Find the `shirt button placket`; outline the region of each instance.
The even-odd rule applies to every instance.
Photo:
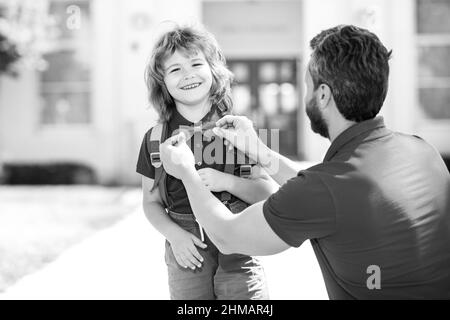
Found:
[[[197,130],[194,134],[194,155],[197,166],[201,166],[202,162],[202,135],[201,130],[199,133]]]

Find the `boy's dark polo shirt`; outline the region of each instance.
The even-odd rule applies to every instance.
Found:
[[[173,177],[174,176],[167,175],[167,180],[166,184],[168,195],[168,200],[170,209],[178,213],[189,214],[193,214],[187,194],[182,181]],[[151,179],[155,179],[155,169],[151,164],[151,162],[147,142],[150,138],[152,128],[145,135],[142,142],[138,158],[136,169],[137,172]],[[188,126],[192,126],[195,124],[185,118],[175,109],[172,118],[169,122],[168,126],[169,136],[182,125]],[[198,169],[209,167],[223,172],[225,168],[224,163],[217,163],[207,164],[203,161],[201,165],[196,165],[197,170]],[[210,112],[201,119],[200,122],[205,123],[210,121],[212,114],[217,110],[213,107]],[[215,141],[209,141],[203,140],[203,149]],[[194,139],[190,139],[188,143],[193,151],[193,145]],[[239,174],[239,166],[236,165],[235,170],[235,175]],[[221,193],[213,193],[216,197],[220,198]],[[225,146],[223,146],[223,154],[225,154],[226,150]],[[216,138],[220,140],[223,145],[222,139]]]
[[[333,142],[326,155],[323,163],[298,173],[297,177],[292,178],[265,202],[263,209],[266,220],[279,237],[292,246],[299,247],[305,240],[310,239],[321,268],[330,299],[450,299],[450,179],[449,174],[439,154],[428,144],[420,138],[390,131],[384,125],[383,118],[379,117],[355,125],[345,131]],[[380,266],[381,275],[381,289],[368,289],[367,280],[374,272],[367,268],[372,265]]]

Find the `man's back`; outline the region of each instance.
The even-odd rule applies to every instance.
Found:
[[[331,298],[450,298],[450,176],[441,158],[433,148],[420,138],[391,132],[383,126],[375,125],[369,130],[362,131],[344,138],[330,149],[323,164],[306,170],[312,173],[316,173],[328,188],[334,201],[336,218],[336,231],[329,236],[312,241],[323,272],[329,293]],[[381,289],[367,288],[369,278],[379,268]]]

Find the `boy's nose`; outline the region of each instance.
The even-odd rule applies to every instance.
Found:
[[[185,75],[184,79],[187,80],[188,80],[195,77],[195,75],[191,74],[187,74],[189,75]]]

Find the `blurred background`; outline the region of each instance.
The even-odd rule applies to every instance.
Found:
[[[272,1],[128,0],[27,1],[13,0],[0,0],[1,69],[0,73],[0,162],[3,166],[3,182],[13,183],[32,178],[38,183],[46,182],[48,170],[53,170],[55,180],[111,185],[136,184],[140,179],[134,172],[138,148],[144,133],[156,120],[156,113],[148,106],[143,78],[144,70],[152,46],[157,36],[171,25],[165,21],[202,23],[216,36],[227,58],[229,67],[236,74],[236,84],[233,91],[236,111],[250,116],[260,128],[281,128],[281,152],[299,160],[320,161],[328,145],[327,141],[312,133],[303,106],[303,85],[304,69],[309,57],[309,40],[323,29],[342,23],[351,23],[373,30],[393,52],[388,98],[382,110],[388,124],[394,129],[419,135],[435,145],[445,158],[450,156],[450,106],[450,1],[446,0],[276,0]]]
[[[136,0],[0,0],[0,183],[0,269],[4,288],[35,268],[21,262],[25,254],[38,256],[33,263],[39,266],[54,259],[65,247],[50,252],[55,243],[67,238],[67,231],[59,231],[42,247],[42,231],[36,236],[36,221],[50,221],[43,227],[48,237],[56,220],[65,221],[61,216],[79,220],[65,224],[81,226],[70,243],[119,220],[139,207],[139,176],[135,172],[138,151],[144,134],[157,120],[156,114],[147,101],[144,71],[153,44],[159,35],[172,25],[169,21],[181,23],[201,23],[215,35],[236,78],[233,90],[235,110],[252,118],[259,128],[280,128],[280,152],[298,161],[320,162],[330,143],[312,132],[303,105],[304,71],[310,55],[309,40],[322,30],[340,24],[355,24],[375,32],[389,49],[393,50],[389,92],[381,113],[392,129],[421,136],[436,147],[448,162],[450,155],[450,0]],[[36,252],[26,252],[34,243]],[[30,222],[28,230],[22,226]],[[71,211],[85,212],[78,215]]]

